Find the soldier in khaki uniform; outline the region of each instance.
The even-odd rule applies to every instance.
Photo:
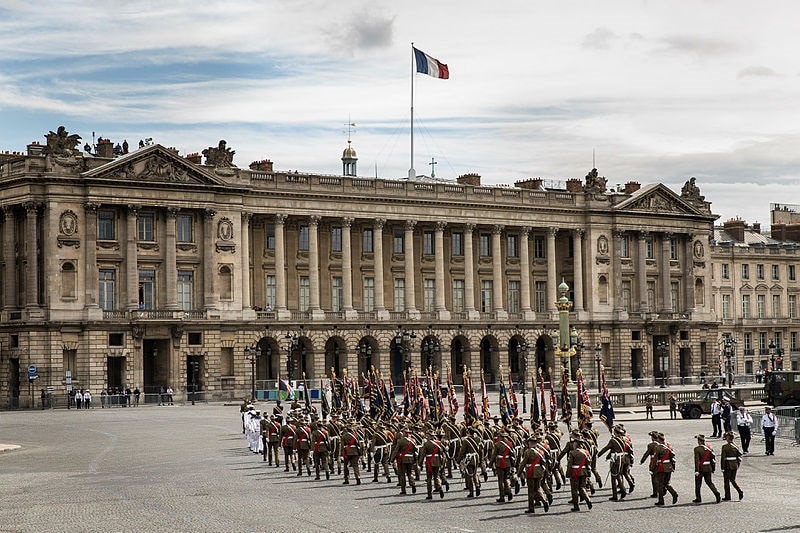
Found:
[[[440,498],[444,498],[444,492],[441,481],[440,470],[443,464],[443,456],[445,449],[441,439],[444,434],[440,431],[435,432],[429,431],[428,436],[422,447],[417,463],[420,468],[424,465],[426,474],[427,495],[426,499],[432,499],[432,491],[434,490],[439,493]]]
[[[652,498],[657,498],[657,492],[655,484],[655,480],[652,475],[654,467],[654,458],[655,450],[658,444],[658,431],[652,431],[647,434],[651,437],[651,441],[648,445],[639,463],[642,464],[649,458],[650,462],[649,463],[648,468],[651,473],[651,478],[652,492],[650,496]]]
[[[361,485],[359,469],[359,463],[363,452],[360,440],[357,432],[358,426],[358,422],[353,422],[343,430],[341,435],[342,455],[344,466],[344,480],[343,484],[349,484],[350,472],[352,468],[357,485]]]
[[[721,496],[714,484],[712,478],[712,474],[715,470],[715,457],[714,452],[710,445],[705,444],[705,437],[702,433],[695,436],[699,444],[694,449],[695,481],[695,499],[692,503],[702,503],[700,491],[703,480],[714,494],[716,499],[716,503],[721,502]]]
[[[478,475],[478,470],[479,466],[483,461],[482,436],[480,429],[476,427],[471,427],[467,436],[462,438],[455,461],[458,464],[465,481],[465,485],[468,491],[468,498],[480,496],[481,488],[481,484]]]
[[[675,467],[675,456],[671,445],[666,443],[664,434],[659,432],[657,436],[657,446],[655,447],[653,459],[653,469],[652,473],[658,499],[655,505],[660,506],[664,506],[664,496],[667,492],[671,493],[673,506],[677,502],[678,496],[677,492],[673,489],[670,483],[672,473]]]
[[[580,440],[576,439],[570,442],[571,450],[567,455],[567,468],[570,475],[569,478],[572,497],[573,511],[579,511],[579,500],[585,501],[588,508],[592,509],[592,503],[586,490],[586,480],[590,473],[590,456],[588,450],[581,445],[583,444]]]
[[[392,452],[390,457],[390,461],[397,461],[397,468],[401,490],[400,495],[406,495],[406,484],[410,485],[413,493],[416,493],[416,488],[413,476],[413,466],[416,461],[416,443],[411,434],[410,428],[405,427],[393,444]]]
[[[501,503],[505,502],[506,496],[510,502],[513,497],[510,487],[512,475],[512,467],[516,463],[513,442],[509,437],[507,430],[500,429],[493,448],[493,455],[491,463],[498,481],[499,495],[497,502]]]
[[[311,440],[313,448],[313,457],[316,475],[315,480],[320,480],[320,471],[324,469],[326,480],[330,480],[329,457],[329,436],[326,428],[315,420],[311,424]]]
[[[598,451],[597,456],[601,457],[608,452],[609,469],[610,473],[612,494],[611,501],[616,501],[624,499],[627,493],[624,484],[623,475],[625,466],[630,464],[630,457],[625,451],[625,431],[619,425],[615,425],[612,429],[613,436],[609,441],[602,449]]]
[[[281,446],[284,451],[284,456],[285,472],[289,472],[289,467],[291,464],[292,470],[296,470],[296,467],[294,459],[294,447],[295,431],[296,427],[290,418],[287,423],[281,427]]]
[[[743,499],[744,494],[736,480],[736,474],[741,463],[742,451],[733,443],[734,437],[733,431],[729,431],[724,434],[726,442],[721,449],[721,456],[724,484],[724,495],[723,500],[728,501],[732,498],[730,488],[732,484],[738,493],[739,500]]]
[[[269,466],[272,466],[274,457],[275,466],[280,467],[279,452],[281,436],[280,437],[281,425],[274,415],[271,414],[268,425],[268,447],[266,454]]]
[[[295,435],[295,448],[297,452],[298,470],[297,476],[302,476],[303,469],[305,466],[308,476],[311,476],[310,463],[311,437],[311,430],[310,426],[306,425],[304,420],[300,420],[297,425]]]
[[[527,447],[522,456],[520,466],[526,479],[528,496],[528,507],[525,513],[534,513],[537,501],[542,504],[546,513],[549,509],[549,503],[542,490],[543,480],[548,469],[549,455],[544,447],[540,446],[542,438],[538,433],[532,435],[527,438]]]

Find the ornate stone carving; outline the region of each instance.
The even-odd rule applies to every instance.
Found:
[[[630,209],[637,210],[642,210],[662,212],[686,212],[686,208],[680,208],[674,200],[663,195],[657,193],[648,196],[630,205]]]
[[[274,215],[274,220],[276,225],[284,225],[288,217],[288,215],[284,214],[278,214]]]
[[[604,235],[600,235],[597,240],[597,253],[604,256],[608,254],[609,248],[608,238]]]
[[[223,217],[218,221],[217,232],[217,238],[219,239],[216,244],[216,252],[226,252],[235,253],[236,244],[233,242],[234,234],[234,227],[232,222],[228,217]]]
[[[681,192],[681,198],[685,200],[690,203],[701,203],[705,201],[705,197],[700,194],[700,190],[696,183],[696,177],[691,177],[683,186]]]
[[[70,246],[76,248],[76,249],[80,247],[80,240],[77,236],[78,230],[78,219],[76,214],[71,210],[66,210],[61,213],[59,221],[59,234],[57,237],[57,246],[60,248],[64,246]]]
[[[220,140],[218,146],[219,147],[209,147],[201,152],[206,158],[206,165],[213,166],[219,168],[226,168],[233,167],[233,156],[236,152],[227,147],[227,144],[225,140]]]
[[[704,247],[701,241],[699,240],[695,240],[694,243],[693,247],[693,251],[694,257],[699,259],[704,257]]]
[[[492,233],[496,235],[499,235],[503,233],[504,227],[505,226],[497,224],[492,226]]]
[[[349,229],[351,228],[354,221],[354,218],[350,217],[344,217],[342,220],[342,225],[344,229]]]
[[[586,176],[585,181],[584,192],[591,194],[597,194],[601,195],[606,192],[607,180],[605,177],[599,177],[597,169],[593,168]]]
[[[131,175],[130,168],[123,167],[115,174],[122,179],[123,172],[128,179],[132,178],[146,180],[152,180],[172,182],[186,182],[190,181],[187,173],[184,169],[178,167],[173,161],[169,161],[159,154],[156,154],[146,160],[140,172]]]
[[[96,216],[97,211],[99,207],[99,204],[91,202],[87,202],[85,203],[84,204],[84,211],[87,216]]]
[[[447,226],[447,222],[443,221],[437,221],[435,227],[436,231],[438,231],[443,232]]]
[[[80,153],[77,147],[81,139],[80,135],[74,134],[70,135],[67,131],[64,126],[59,126],[56,132],[51,131],[45,136],[47,144],[43,150],[44,154],[53,156],[71,158],[79,155]]]
[[[417,220],[406,220],[404,226],[406,231],[413,231],[417,223]]]
[[[388,220],[382,218],[378,218],[374,220],[373,228],[377,231],[382,230]]]

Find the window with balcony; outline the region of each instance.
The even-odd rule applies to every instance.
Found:
[[[428,312],[433,312],[435,309],[435,296],[436,294],[435,279],[427,278],[423,280],[423,311]]]
[[[493,282],[492,280],[483,280],[481,283],[481,312],[487,313],[492,311]]]
[[[331,307],[332,311],[336,312],[340,312],[343,308],[343,278],[339,276],[332,277],[331,290]]]
[[[177,276],[178,301],[178,305],[181,310],[188,311],[193,310],[194,275],[193,271],[187,270],[179,270]]]
[[[781,295],[772,295],[772,318],[779,318],[782,316],[781,309]]]
[[[792,294],[788,296],[788,306],[789,318],[797,318],[797,296]]]
[[[394,278],[394,310],[399,312],[405,309],[405,278]]]
[[[671,299],[671,309],[673,313],[679,312],[681,308],[680,291],[680,286],[678,281],[674,281],[670,283]]]
[[[741,302],[741,314],[743,319],[747,319],[750,318],[750,295],[742,295]]]
[[[765,318],[766,313],[765,310],[765,303],[766,297],[762,294],[757,294],[757,318],[761,319]]]
[[[110,311],[115,310],[115,270],[111,269],[99,269],[99,306],[105,311]]]
[[[452,300],[453,298],[452,307],[453,311],[459,313],[464,311],[465,282],[461,279],[454,279],[452,282]]]
[[[731,296],[728,294],[722,294],[722,319],[731,319]]]
[[[546,281],[535,281],[534,286],[534,311],[538,313],[542,313],[546,311],[547,302],[546,301],[547,289],[547,285]]]
[[[276,297],[277,292],[276,279],[276,275],[266,275],[266,299],[267,309],[276,309],[277,300]]]
[[[520,285],[520,281],[516,280],[509,280],[508,285],[508,312],[513,313],[519,313],[521,309],[521,305],[520,298],[521,294]]]
[[[189,214],[179,214],[176,219],[176,232],[177,242],[186,243],[193,243],[193,217]]]
[[[455,232],[451,234],[451,238],[452,256],[460,257],[464,255],[464,233]]]
[[[98,213],[98,234],[97,236],[98,240],[116,240],[115,227],[115,212],[110,210],[100,210]]]
[[[307,312],[310,307],[310,278],[307,276],[302,276],[299,278],[298,307],[299,311],[303,312]]]
[[[137,240],[145,242],[151,242],[155,241],[155,218],[154,213],[144,212],[137,215]]]
[[[375,307],[375,277],[365,277],[363,281],[363,310],[366,312],[370,312],[374,311]]]
[[[151,269],[139,269],[139,309],[144,310],[153,310],[155,307],[155,270]]]

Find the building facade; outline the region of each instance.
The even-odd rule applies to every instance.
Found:
[[[179,155],[175,149],[143,143],[134,151],[101,139],[92,155],[75,149],[80,139],[61,128],[23,153],[0,153],[0,205],[2,209],[2,299],[0,397],[5,404],[27,403],[33,391],[48,386],[63,394],[69,379],[75,388],[135,387],[151,393],[168,384],[180,392],[195,387],[215,399],[247,395],[253,381],[308,377],[315,385],[334,372],[362,373],[373,367],[400,384],[405,370],[451,372],[458,383],[465,366],[494,382],[502,375],[527,382],[541,370],[546,379],[560,376],[562,366],[554,350],[554,332],[558,330],[557,285],[567,282],[578,348],[571,365],[593,380],[602,362],[611,381],[694,376],[717,359],[718,323],[712,297],[712,252],[709,248],[715,217],[691,178],[679,194],[660,184],[641,186],[635,182],[609,189],[596,170],[559,188],[546,188],[538,178],[503,187],[482,186],[478,175],[467,174],[455,181],[378,179],[355,176],[356,152],[349,144],[343,155],[343,176],[274,171],[269,159],[238,169],[224,140],[200,154]],[[28,384],[28,367],[36,366],[38,381]]]

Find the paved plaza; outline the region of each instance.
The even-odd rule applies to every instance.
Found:
[[[750,455],[745,457],[738,478],[745,492],[744,501],[713,504],[713,494],[703,488],[704,504],[694,505],[692,451],[696,432],[710,433],[710,419],[670,421],[666,412],[656,412],[656,421],[644,421],[640,413],[624,412],[619,416],[635,439],[637,489],[622,502],[610,502],[608,483],[595,494],[593,511],[570,512],[567,490],[558,491],[549,513],[525,514],[525,488],[511,503],[497,504],[495,478],[484,483],[481,498],[468,500],[458,473],[445,498],[426,502],[424,488],[415,495],[399,496],[395,481],[371,484],[371,475],[362,473],[363,485],[342,486],[339,475],[328,481],[313,481],[269,466],[246,448],[237,406],[202,404],[181,406],[77,410],[0,412],[0,443],[21,446],[0,454],[0,532],[124,531],[207,532],[240,531],[541,531],[698,531],[716,529],[735,531],[786,531],[800,529],[800,511],[798,507],[800,448],[779,440],[775,456],[765,457],[759,437],[754,438]],[[672,483],[681,496],[676,506],[653,507],[646,467],[638,465],[651,429],[663,430],[677,451],[678,467]],[[713,478],[722,491],[722,476],[719,468]],[[709,441],[718,453],[722,442],[715,439]],[[604,446],[608,434],[604,431],[599,441]],[[608,468],[604,462],[600,470],[605,477]]]

